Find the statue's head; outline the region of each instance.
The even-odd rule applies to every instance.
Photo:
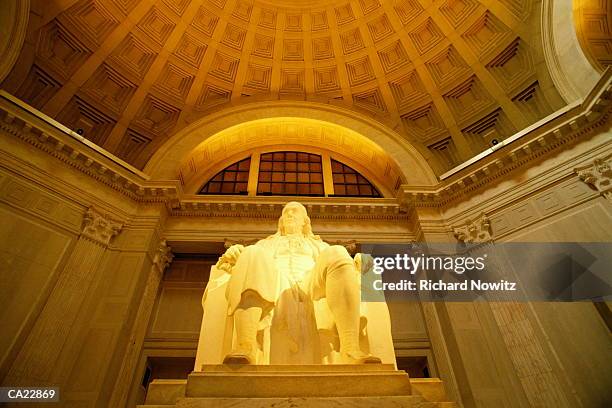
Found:
[[[288,202],[283,208],[281,217],[279,218],[278,231],[281,235],[300,234],[307,237],[313,236],[312,231],[310,218],[308,217],[306,209],[303,205],[297,202]]]

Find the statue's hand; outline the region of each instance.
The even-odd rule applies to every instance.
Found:
[[[237,244],[230,246],[226,251],[219,259],[215,268],[223,270],[228,273],[231,273],[231,269],[236,263],[240,255],[244,249],[244,245]]]
[[[361,273],[366,273],[372,269],[373,265],[372,255],[357,253],[354,257],[354,261],[356,269]]]

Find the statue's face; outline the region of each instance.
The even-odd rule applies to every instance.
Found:
[[[288,204],[284,208],[282,212],[282,222],[285,235],[286,234],[298,234],[303,232],[303,228],[306,223],[307,214],[304,210],[304,208],[299,205]]]

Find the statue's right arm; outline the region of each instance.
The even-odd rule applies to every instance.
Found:
[[[240,255],[244,249],[244,245],[236,244],[228,248],[225,253],[221,256],[216,264],[216,268],[224,271],[230,274],[233,267],[236,263]]]

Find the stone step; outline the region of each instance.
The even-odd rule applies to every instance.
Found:
[[[219,365],[203,365],[201,372],[243,373],[262,372],[324,372],[329,373],[348,372],[352,373],[359,372],[370,372],[393,371],[397,371],[393,364],[334,364],[326,365],[316,364],[294,365],[269,365],[237,364],[235,365],[221,364]]]
[[[411,394],[410,380],[404,371],[372,371],[368,370],[348,371],[252,371],[236,370],[238,371],[202,372],[195,372],[189,375],[185,393],[187,397],[221,397],[244,398],[300,397],[348,397],[371,396],[405,396]]]
[[[386,397],[337,397],[329,398],[321,397],[299,398],[292,397],[290,398],[189,398],[179,399],[173,407],[180,408],[302,408],[324,408],[333,407],[370,408],[374,407],[379,408],[455,408],[455,404],[432,402],[425,401],[421,396],[390,396]],[[168,405],[141,405],[137,408],[168,408]]]
[[[436,378],[409,379],[405,372],[396,370],[393,365],[372,364],[368,365],[293,366],[213,365],[203,366],[204,371],[191,373],[186,380],[155,380],[149,385],[145,408],[194,407],[255,407],[325,407],[330,406],[383,407],[456,408],[456,404],[448,402],[442,381]]]

